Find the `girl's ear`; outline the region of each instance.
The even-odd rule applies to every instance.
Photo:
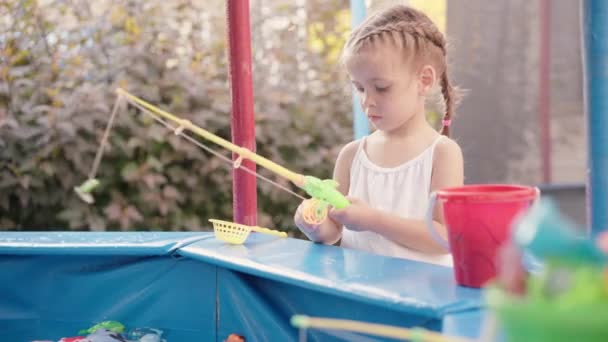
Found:
[[[426,65],[421,68],[419,75],[419,95],[426,96],[430,92],[434,85],[436,80],[436,72],[434,68],[430,65]]]

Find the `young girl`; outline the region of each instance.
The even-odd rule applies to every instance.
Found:
[[[447,251],[433,239],[424,221],[430,193],[435,190],[463,185],[463,162],[461,150],[455,142],[447,137],[454,108],[454,93],[447,74],[445,38],[430,19],[423,13],[405,6],[394,6],[369,17],[351,34],[345,46],[343,60],[352,83],[358,93],[364,111],[376,130],[373,134],[348,144],[339,152],[334,171],[334,178],[339,184],[338,189],[347,196],[352,205],[340,210],[332,209],[325,221],[317,225],[309,225],[302,219],[302,203],[295,214],[295,223],[312,241],[333,244],[341,239],[341,246],[392,256],[451,266],[451,258]],[[446,106],[441,136],[425,119],[425,100],[435,85],[440,86]],[[438,203],[434,213],[434,224],[437,231],[445,237],[444,220]]]

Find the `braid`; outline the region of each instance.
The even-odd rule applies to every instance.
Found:
[[[397,33],[403,36],[411,36],[417,44],[422,38],[437,47],[445,54],[445,38],[432,21],[423,13],[410,7],[402,5],[398,5],[377,13],[367,18],[353,33],[347,43],[347,47],[361,47],[368,39],[372,41],[377,35],[381,36],[386,33],[394,37],[393,34]]]
[[[443,72],[440,83],[441,89],[445,103],[445,110],[441,132],[444,136],[449,136],[449,129],[451,121],[454,111],[455,103],[455,99],[454,90],[450,82],[448,77],[447,68]]]
[[[445,40],[442,34],[437,29],[422,22],[398,21],[396,22],[390,22],[380,26],[375,27],[371,29],[357,32],[353,35],[352,40],[347,43],[347,47],[355,47],[355,49],[363,47],[368,39],[371,43],[377,35],[380,39],[383,35],[387,34],[394,39],[394,35],[395,33],[401,36],[405,48],[408,36],[412,37],[417,47],[419,46],[421,40],[425,40],[441,50],[443,56],[445,53]]]

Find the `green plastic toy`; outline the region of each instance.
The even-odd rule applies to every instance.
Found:
[[[80,329],[79,334],[91,334],[95,332],[100,329],[106,329],[113,332],[118,333],[123,333],[125,330],[125,326],[119,322],[115,321],[105,321],[100,323],[99,323],[88,329],[81,330]]]
[[[510,293],[496,286],[488,287],[486,294],[488,304],[497,314],[505,335],[505,341],[550,342],[561,342],[580,341],[593,342],[608,341],[608,269],[606,265],[607,256],[599,249],[591,238],[583,234],[584,231],[562,216],[551,201],[542,200],[538,205],[534,206],[514,224],[514,241],[521,250],[532,253],[544,260],[544,268],[540,274],[530,274],[527,280],[525,295],[521,295]]]

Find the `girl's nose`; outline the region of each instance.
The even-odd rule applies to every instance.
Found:
[[[362,102],[362,107],[365,108],[371,107],[376,105],[375,101],[372,96],[370,96],[369,92],[365,92],[361,94],[360,94]]]

